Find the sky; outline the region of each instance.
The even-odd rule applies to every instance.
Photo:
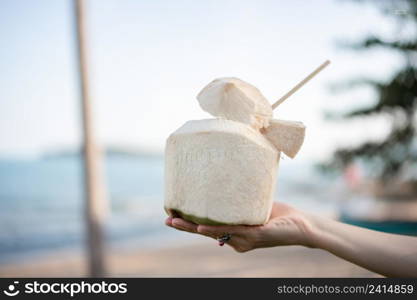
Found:
[[[331,122],[323,118],[326,111],[341,112],[373,103],[376,97],[371,89],[363,88],[345,93],[332,93],[329,88],[333,84],[359,77],[371,77],[384,80],[403,63],[399,56],[380,50],[357,52],[341,47],[341,43],[359,40],[371,33],[389,36],[397,33],[392,31],[393,24],[381,15],[375,7],[343,0],[291,1],[244,0],[178,1],[89,0],[86,6],[89,66],[94,116],[94,127],[101,145],[139,147],[149,151],[163,151],[166,137],[188,120],[212,118],[199,107],[196,96],[204,86],[217,77],[235,76],[257,86],[271,103],[275,101],[327,58],[333,63],[275,111],[275,118],[301,121],[307,125],[307,135],[298,159],[325,159],[338,147],[354,145],[366,139],[379,139],[387,133],[389,122],[383,117],[342,122]],[[80,113],[75,48],[73,6],[71,0],[1,0],[0,5],[0,156],[15,157],[32,157],[48,151],[65,147],[77,147],[81,139]]]

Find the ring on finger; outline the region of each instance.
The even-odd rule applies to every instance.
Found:
[[[217,240],[219,244],[219,246],[222,246],[232,238],[232,235],[228,233],[226,233],[221,236],[217,238]]]

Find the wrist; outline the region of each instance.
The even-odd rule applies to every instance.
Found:
[[[311,248],[321,248],[321,236],[322,238],[321,229],[321,219],[314,215],[307,214],[303,214],[303,219],[302,217],[300,222],[299,227],[303,237],[301,245]]]

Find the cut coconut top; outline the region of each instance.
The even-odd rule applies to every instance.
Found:
[[[281,151],[291,158],[295,157],[300,149],[304,141],[306,127],[303,123],[294,121],[280,120],[272,119],[270,122],[270,126],[264,130],[264,134],[267,139],[275,146],[277,150]]]
[[[257,129],[268,127],[269,121],[272,117],[272,109],[270,104],[257,88],[246,82],[237,78],[231,77],[217,78],[207,85],[197,96],[200,106],[211,115],[248,124]]]
[[[274,145],[265,137],[256,130],[247,125],[240,122],[224,119],[205,119],[201,120],[194,120],[188,121],[173,133],[171,134],[169,138],[180,135],[197,134],[195,133],[208,134],[212,132],[225,132],[233,134],[238,134],[246,137],[251,140],[255,143],[259,145],[270,149],[276,151]]]

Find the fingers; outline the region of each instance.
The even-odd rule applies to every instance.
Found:
[[[250,242],[247,235],[251,233],[251,228],[247,226],[217,226],[199,225],[192,223],[180,218],[170,217],[166,219],[165,224],[178,230],[184,231],[192,233],[196,233],[210,237],[216,239],[221,236],[227,233],[232,235],[231,239],[224,244],[226,244],[231,247],[238,252],[245,252],[254,249]]]
[[[173,218],[172,217],[168,217],[165,221],[165,225],[171,227],[173,227],[172,222]]]
[[[232,234],[239,234],[243,232],[245,227],[243,226],[214,226],[202,225],[198,225],[197,229],[198,233],[214,237],[218,237],[223,235],[227,233]]]
[[[197,233],[214,238],[224,235],[225,233],[236,234],[243,231],[244,226],[217,226],[199,225],[192,223],[180,218],[172,217],[168,217],[165,222],[166,225],[172,227],[176,229],[193,233]]]
[[[180,218],[173,218],[171,223],[174,228],[185,231],[193,233],[197,233],[197,229],[198,225],[195,224],[184,220]]]
[[[175,229],[192,233],[196,233],[204,235],[209,237],[216,238],[217,238],[217,236],[209,233],[204,234],[206,233],[200,232],[198,231],[198,227],[201,226],[187,221],[183,219],[175,217],[168,217],[165,222],[166,225]]]
[[[246,252],[255,248],[255,243],[257,232],[261,226],[236,226],[238,225],[230,226],[216,226],[198,225],[197,229],[198,233],[215,238],[215,239],[222,236],[227,233],[231,235],[231,239],[225,243],[236,251],[241,253]]]
[[[179,222],[178,220],[174,220],[179,218],[172,217],[168,217],[165,221],[165,225],[179,230],[186,231],[190,232],[195,233],[195,231],[190,231],[195,229],[189,226],[194,224],[187,225],[181,224],[184,222]],[[187,221],[181,220],[185,222]]]
[[[232,236],[231,240],[226,243],[227,245],[231,247],[236,251],[240,253],[243,253],[253,249],[252,245],[245,239],[238,236]]]

